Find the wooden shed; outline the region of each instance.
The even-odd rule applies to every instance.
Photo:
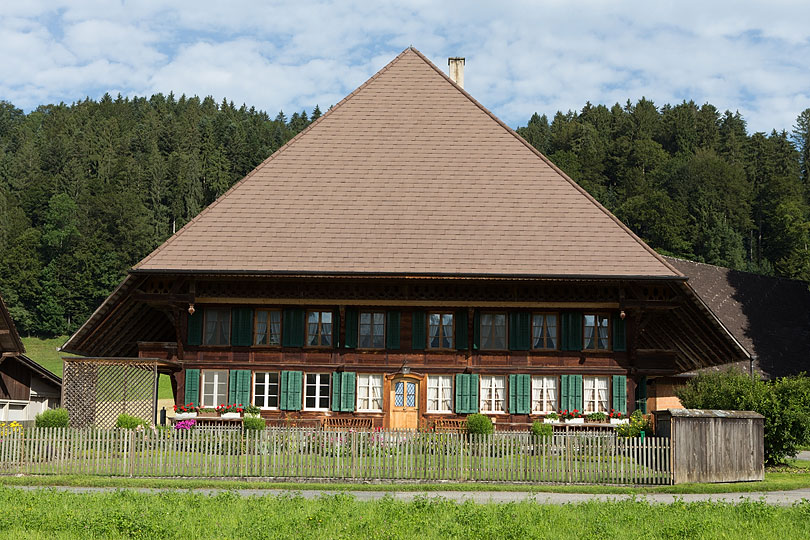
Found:
[[[710,483],[718,482],[760,481],[764,479],[764,418],[761,414],[751,411],[706,410],[697,409],[668,409],[655,411],[656,435],[671,438],[673,484],[692,482]]]

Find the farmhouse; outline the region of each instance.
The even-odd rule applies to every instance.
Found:
[[[180,367],[171,375],[175,401],[211,407],[225,402],[254,403],[269,418],[298,423],[341,423],[361,427],[417,428],[479,412],[491,415],[499,429],[525,424],[554,410],[628,411],[646,407],[647,386],[654,379],[732,361],[748,361],[748,354],[697,296],[680,270],[662,258],[594,199],[462,88],[462,59],[451,59],[454,81],[414,48],[409,48],[268,159],[131,270],[126,278],[61,350],[88,356],[164,360]]]
[[[13,421],[27,421],[34,420],[37,414],[45,410],[59,405],[61,396],[61,379],[57,376],[25,355],[25,348],[3,301],[0,297],[0,422]]]

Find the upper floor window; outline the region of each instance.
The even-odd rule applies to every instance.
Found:
[[[556,314],[542,313],[537,313],[532,315],[532,349],[557,349],[558,326]]]
[[[506,324],[507,317],[505,313],[481,313],[480,318],[480,348],[484,350],[502,350],[506,349]]]
[[[208,308],[204,309],[205,325],[204,345],[228,345],[230,341],[230,333],[231,323],[230,325],[231,310],[228,308],[223,309],[219,308]]]
[[[610,316],[603,314],[585,314],[583,319],[584,327],[583,337],[584,341],[583,349],[588,350],[609,350],[609,324]]]
[[[316,347],[330,347],[333,343],[333,328],[332,319],[333,315],[331,311],[309,311],[307,314],[307,328],[306,345]]]
[[[359,348],[368,348],[381,349],[385,347],[385,312],[360,312],[359,317]]]
[[[261,310],[256,310],[254,332],[254,345],[281,345],[281,310]]]
[[[434,349],[451,349],[454,345],[454,332],[453,318],[454,316],[452,312],[443,312],[441,313],[429,313],[428,318],[428,347]]]

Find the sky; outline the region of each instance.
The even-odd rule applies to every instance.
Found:
[[[556,111],[580,110],[586,102],[611,105],[645,97],[659,106],[689,100],[742,113],[750,131],[791,130],[798,115],[810,105],[810,2],[804,1],[580,1],[358,1],[223,1],[7,0],[0,4],[0,97],[29,112],[41,104],[75,101],[104,95],[148,96],[158,92],[223,98],[267,111],[272,115],[334,105],[406,48],[413,45],[446,72],[448,56],[465,56],[465,89],[513,128],[525,125],[533,112],[552,116]]]

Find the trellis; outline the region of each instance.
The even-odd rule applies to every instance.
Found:
[[[71,426],[80,428],[93,426],[103,428],[115,426],[118,416],[123,413],[154,422],[157,410],[157,393],[159,360],[138,358],[64,358],[62,405],[68,410]]]

